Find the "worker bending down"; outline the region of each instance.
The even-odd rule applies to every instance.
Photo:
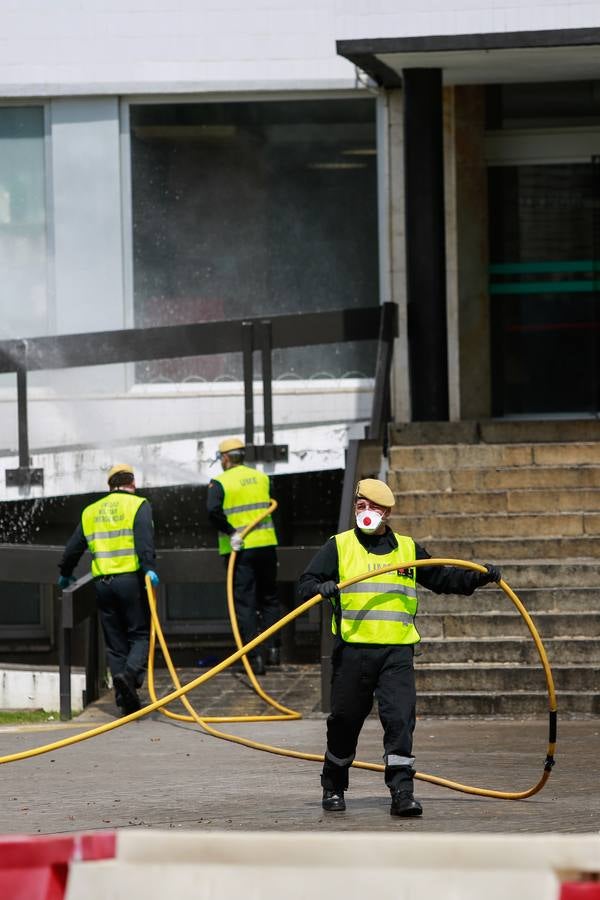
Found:
[[[391,816],[422,816],[422,805],[413,795],[414,759],[412,754],[416,712],[416,693],[413,661],[414,646],[421,638],[414,624],[418,605],[416,583],[438,593],[471,595],[476,588],[501,579],[500,569],[488,564],[484,573],[444,566],[407,568],[405,564],[413,560],[431,558],[427,551],[410,537],[394,533],[387,523],[396,498],[388,485],[379,480],[368,478],[358,482],[355,497],[355,527],[330,538],[316,554],[300,578],[298,592],[301,603],[318,593],[333,604],[332,630],[335,637],[332,653],[331,711],[327,721],[327,745],[321,778],[323,809],[329,812],[346,810],[344,793],[348,787],[349,769],[355,757],[359,733],[376,697],[384,735],[385,782],[391,793]],[[396,562],[399,568],[339,590],[337,584],[369,571],[373,572]]]
[[[207,497],[207,509],[209,520],[218,532],[218,548],[226,563],[232,550],[237,553],[233,585],[235,610],[243,643],[247,643],[278,620],[280,616],[280,607],[277,597],[276,581],[277,567],[277,537],[271,517],[265,518],[242,540],[240,535],[244,528],[256,519],[260,512],[270,506],[270,481],[267,475],[244,464],[245,446],[239,438],[228,438],[219,443],[218,454],[223,472],[209,481]],[[255,674],[264,674],[266,665],[280,665],[280,641],[278,633],[248,655]]]

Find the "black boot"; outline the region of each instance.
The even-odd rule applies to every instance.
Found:
[[[333,790],[323,789],[322,806],[325,811],[346,811],[346,804],[344,798],[344,790]]]
[[[254,657],[250,658],[250,664],[253,670],[255,675],[264,675],[266,672],[264,657],[260,654],[256,654]]]
[[[267,654],[266,662],[267,666],[280,666],[281,662],[280,649],[279,647],[272,647],[268,649]]]
[[[392,800],[390,810],[391,816],[406,817],[412,817],[421,816],[423,811],[420,802],[414,799],[412,788],[406,788],[402,789],[396,789],[391,791],[391,796]]]
[[[137,711],[142,707],[138,696],[134,677],[127,672],[114,675],[113,679],[116,701],[123,715],[127,715]]]

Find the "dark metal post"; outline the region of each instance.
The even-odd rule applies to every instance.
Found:
[[[72,715],[71,692],[72,635],[72,631],[74,623],[73,616],[73,586],[59,593],[59,692],[60,716],[61,720],[70,720]]]
[[[273,441],[272,391],[272,358],[271,358],[272,346],[271,322],[267,320],[261,321],[261,361],[263,388],[263,407],[264,429],[265,461],[272,461],[273,457],[272,447]],[[270,450],[266,449],[270,446]]]
[[[98,699],[99,695],[99,637],[98,618],[97,614],[91,614],[87,621],[86,671],[86,697],[85,701],[86,705]]]
[[[254,420],[253,397],[253,323],[244,321],[242,327],[243,376],[244,380],[245,442],[246,446],[254,444]]]
[[[370,423],[367,430],[367,437],[371,439],[380,440],[384,437],[384,427],[389,418],[389,403],[390,389],[389,382],[394,338],[396,337],[396,305],[390,301],[382,305],[380,316],[380,325],[377,352],[373,403]]]
[[[7,469],[5,473],[5,482],[8,487],[19,486],[27,493],[30,486],[43,485],[43,470],[30,468],[30,462],[28,432],[27,375],[27,345],[24,340],[17,343],[17,351],[13,350],[13,357],[16,375],[17,389],[18,441],[19,468],[15,469]]]
[[[413,419],[417,421],[447,420],[449,412],[448,391],[444,187],[443,154],[443,122],[442,71],[438,69],[407,69],[403,71],[406,252],[409,349]]]
[[[19,467],[24,468],[28,467],[30,463],[29,454],[28,429],[27,388],[27,371],[24,365],[19,365],[16,371],[17,385],[18,434],[19,458]]]
[[[59,682],[60,716],[60,720],[71,720],[71,708],[71,628],[60,626],[59,633]]]

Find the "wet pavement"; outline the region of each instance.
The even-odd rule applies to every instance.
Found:
[[[388,796],[380,773],[352,770],[347,812],[324,814],[320,805],[319,765],[253,750],[206,735],[196,725],[171,721],[158,713],[80,744],[1,767],[0,833],[49,833],[118,828],[150,828],[242,830],[400,830],[415,832],[598,832],[600,828],[600,720],[562,717],[559,698],[559,727],[555,768],[546,787],[538,795],[524,801],[504,801],[466,795],[420,781],[415,789],[424,806],[423,819],[402,820],[390,818]],[[547,748],[548,720],[544,719],[420,719],[414,736],[418,771],[478,786],[510,791],[524,790],[540,780]],[[285,666],[261,679],[262,686],[285,704],[305,714],[300,721],[220,725],[215,727],[259,741],[318,754],[324,750],[325,722],[318,703],[320,676],[318,666]],[[115,710],[109,693],[71,723],[0,728],[1,755],[59,740],[114,718]],[[244,675],[225,672],[189,696],[197,710],[209,715],[269,713],[269,708],[252,693]],[[367,720],[360,739],[358,759],[381,763],[382,732],[376,715]],[[167,690],[168,680],[161,671],[158,676],[159,693]],[[184,683],[199,674],[196,670],[179,673]]]

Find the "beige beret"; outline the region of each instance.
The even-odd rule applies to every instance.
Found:
[[[238,451],[244,449],[245,445],[241,439],[233,437],[225,439],[219,443],[218,450],[220,453],[224,453],[232,451]]]
[[[122,463],[113,465],[108,473],[107,477],[107,481],[110,482],[111,478],[115,475],[119,473],[125,473],[129,474],[134,475],[134,471],[132,467],[127,464]]]
[[[372,478],[368,478],[359,481],[356,488],[356,492],[355,496],[369,500],[372,502],[385,507],[393,507],[395,504],[395,498],[393,492],[385,482]]]

